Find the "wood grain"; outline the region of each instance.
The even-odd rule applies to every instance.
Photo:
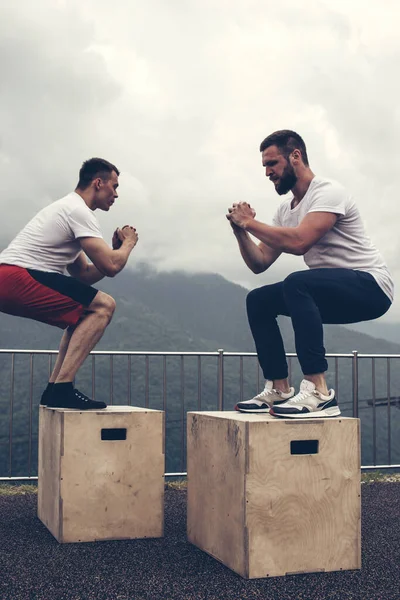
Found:
[[[360,517],[360,436],[358,419],[341,418],[294,421],[273,418],[269,415],[249,415],[232,412],[188,412],[188,539],[243,576],[253,578],[283,575],[291,573],[357,569],[361,567]],[[315,440],[319,443],[317,452],[312,454],[292,454],[291,442]],[[240,434],[232,435],[236,427]],[[211,512],[209,522],[204,521]]]
[[[42,457],[46,456],[49,450],[55,452],[53,461],[42,460],[42,467],[39,472],[44,484],[42,508],[39,517],[47,526],[46,506],[57,521],[57,516],[48,497],[53,494],[59,500],[58,531],[53,527],[51,531],[60,542],[75,542],[114,539],[129,539],[149,537],[159,537],[163,536],[164,506],[164,412],[126,406],[114,406],[101,411],[80,411],[42,408],[46,415],[42,426]],[[101,429],[126,429],[126,440],[101,440]],[[57,427],[52,429],[48,427],[51,420],[57,423]],[[58,442],[57,430],[61,431],[61,445]]]
[[[242,422],[215,418],[212,413],[187,413],[187,456],[188,490],[187,532],[189,541],[207,552],[238,573],[245,574],[246,566],[244,517],[245,488],[244,484],[245,462],[246,424]]]

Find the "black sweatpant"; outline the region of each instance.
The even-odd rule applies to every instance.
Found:
[[[303,373],[307,375],[322,373],[328,369],[323,341],[323,324],[346,324],[375,319],[386,313],[392,303],[376,282],[372,275],[365,272],[340,268],[323,268],[306,270],[292,273],[284,281],[252,290],[247,297],[247,313],[259,360],[265,379],[285,379],[288,375],[288,368],[282,338],[276,318],[279,314],[291,317],[294,331],[296,351]]]

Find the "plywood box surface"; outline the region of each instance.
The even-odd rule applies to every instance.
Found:
[[[188,519],[188,540],[244,577],[255,578],[310,572],[359,569],[361,557],[360,536],[360,450],[359,419],[341,418],[300,420],[278,419],[268,415],[243,414],[235,412],[190,412],[187,419]]]
[[[40,407],[39,418],[39,449],[38,516],[59,542],[77,542],[113,539],[128,539],[150,537],[159,537],[163,536],[164,494],[164,413],[160,411],[124,406],[114,406],[98,411],[81,411]]]

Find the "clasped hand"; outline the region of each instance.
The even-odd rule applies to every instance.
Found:
[[[123,228],[117,228],[114,232],[112,239],[112,248],[115,250],[120,248],[124,240],[128,239],[133,241],[135,246],[138,240],[138,235],[135,228],[126,224]]]
[[[230,222],[233,227],[245,228],[248,221],[254,219],[256,215],[256,213],[247,202],[241,202],[237,203],[233,203],[232,207],[228,209],[228,213],[226,217]]]

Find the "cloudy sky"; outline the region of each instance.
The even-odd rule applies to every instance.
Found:
[[[231,203],[244,200],[256,208],[259,220],[270,222],[280,200],[264,175],[258,150],[260,141],[275,129],[296,129],[306,140],[311,166],[315,173],[339,180],[356,197],[369,234],[382,253],[400,286],[399,203],[396,178],[399,170],[400,96],[400,40],[398,33],[400,6],[397,0],[309,0],[302,3],[290,0],[119,0],[112,3],[103,0],[6,0],[0,4],[0,198],[3,224],[1,238],[3,246],[37,210],[74,189],[81,162],[92,156],[101,156],[116,164],[121,171],[119,200],[109,213],[98,214],[105,237],[109,239],[115,227],[130,223],[138,229],[140,240],[130,262],[146,260],[160,270],[213,271],[250,288],[280,279],[293,270],[304,268],[301,257],[283,256],[267,273],[254,277],[242,262],[225,214]],[[400,302],[395,302],[386,319],[400,321]]]

